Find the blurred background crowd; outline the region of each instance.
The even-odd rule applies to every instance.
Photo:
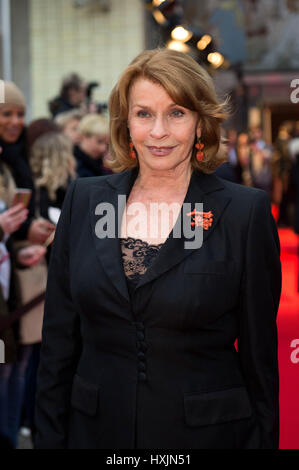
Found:
[[[54,118],[39,118],[25,125],[26,102],[22,92],[13,82],[4,81],[5,103],[0,104],[0,285],[0,337],[5,343],[5,364],[0,365],[0,433],[16,448],[19,428],[22,421],[30,431],[34,433],[34,403],[36,376],[40,350],[44,295],[51,244],[66,192],[69,184],[76,177],[100,176],[111,173],[105,166],[105,159],[109,159],[109,127],[107,117],[96,112],[91,113],[86,97],[86,84],[74,73],[63,81],[60,96],[49,103]]]
[[[230,97],[230,117],[222,129],[228,148],[227,161],[215,171],[218,176],[237,183],[262,189],[267,192],[271,200],[273,215],[279,228],[286,228],[299,235],[299,59],[298,38],[299,0],[211,0],[207,1],[173,0],[0,0],[2,43],[0,95],[0,338],[5,342],[5,364],[0,364],[0,434],[4,446],[17,447],[20,427],[23,434],[34,434],[34,407],[36,376],[39,359],[44,296],[51,245],[67,188],[76,177],[109,175],[109,121],[107,101],[112,87],[124,67],[143,49],[165,46],[189,53],[212,73],[219,96]]]

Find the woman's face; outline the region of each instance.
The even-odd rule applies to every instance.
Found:
[[[133,144],[138,154],[140,167],[144,166],[152,170],[173,170],[181,164],[188,164],[191,158],[196,134],[199,138],[201,132],[200,130],[198,113],[176,104],[163,87],[148,80],[143,78],[138,78],[132,85],[129,96],[129,106],[128,125]]]
[[[68,100],[71,104],[75,106],[79,106],[83,103],[86,98],[86,86],[87,85],[83,84],[82,85],[79,89],[71,88],[68,93]]]
[[[0,108],[0,136],[5,142],[10,143],[15,143],[19,138],[24,128],[25,124],[24,120],[25,112],[23,107],[8,105],[6,105]]]

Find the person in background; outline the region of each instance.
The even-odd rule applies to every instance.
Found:
[[[28,156],[31,170],[33,175],[35,191],[37,192],[36,201],[36,211],[39,217],[50,220],[48,210],[51,205],[56,205],[60,209],[65,195],[64,176],[66,158],[71,160],[71,165],[75,165],[75,161],[72,155],[72,145],[69,139],[64,136],[59,126],[53,120],[46,118],[40,118],[31,122],[27,129],[28,139]],[[42,180],[45,184],[39,184]],[[63,189],[60,185],[62,180]],[[61,167],[59,170],[59,161]]]
[[[70,110],[72,111],[68,111],[58,114],[55,119],[55,122],[66,136],[69,138],[74,145],[78,145],[80,141],[79,125],[83,115],[80,111],[74,110]]]
[[[60,128],[52,119],[46,118],[39,118],[32,121],[27,128],[27,149],[28,161],[29,159],[30,151],[35,141],[41,136],[47,133],[54,132],[58,132],[56,133],[62,132]]]
[[[76,73],[72,73],[66,77],[63,80],[59,95],[49,102],[49,109],[53,118],[59,114],[68,111],[76,109],[80,109],[84,104],[86,99],[86,92],[87,86],[85,81]]]
[[[13,183],[17,188],[26,188],[32,190],[32,195],[28,207],[29,211],[27,219],[20,227],[14,236],[20,240],[28,240],[32,243],[37,244],[43,244],[55,227],[47,221],[39,220],[35,218],[34,195],[34,186],[32,177],[27,158],[27,134],[24,119],[26,107],[24,96],[20,89],[13,82],[4,82],[4,90],[5,102],[0,104],[0,145],[2,149],[1,160],[11,172]]]
[[[238,164],[236,150],[237,140],[238,134],[236,130],[232,128],[230,128],[229,130],[228,128],[226,135],[227,139],[228,155],[228,162],[234,167]]]
[[[236,148],[237,162],[235,169],[237,177],[237,183],[247,186],[252,186],[252,178],[250,164],[250,154],[249,137],[247,133],[243,132],[238,135],[237,140]]]
[[[294,128],[293,137],[289,144],[289,149],[293,164],[292,168],[291,179],[292,186],[294,187],[295,198],[294,225],[293,224],[294,231],[297,235],[298,241],[297,266],[298,266],[297,274],[298,272],[297,287],[297,292],[299,292],[299,121],[297,121]]]
[[[17,247],[14,239],[14,235],[28,217],[29,211],[21,204],[11,206],[15,192],[15,183],[8,166],[2,161],[1,154],[2,148],[0,154],[0,339],[4,341],[5,347],[5,364],[0,364],[0,433],[1,439],[6,441],[7,445],[13,448],[17,446],[17,439],[23,400],[26,371],[32,351],[31,347],[19,345],[18,322],[8,325],[11,313],[16,311],[21,305],[20,291],[15,271],[15,267],[29,267],[39,262],[46,252],[44,247],[37,245],[33,245],[22,248]]]
[[[296,121],[294,125],[294,129],[293,129],[291,138],[289,142],[289,152],[291,159],[293,163],[296,161],[296,158],[299,153],[299,121]]]
[[[108,154],[109,140],[109,124],[107,119],[103,115],[93,114],[87,114],[81,121],[79,126],[80,138],[80,142],[74,149],[74,153],[77,163],[77,176],[82,177],[99,176],[111,173],[111,171],[105,167],[105,160]]]
[[[280,206],[279,211],[278,225],[282,227],[285,226],[291,226],[293,222],[290,207],[291,209],[290,203],[292,202],[293,196],[290,190],[290,176],[292,168],[292,161],[289,149],[289,144],[291,139],[289,126],[287,122],[280,126],[277,138],[274,143],[274,150],[272,163],[273,181],[273,201]]]
[[[50,220],[49,209],[53,207],[61,209],[68,186],[76,174],[75,169],[77,165],[72,153],[72,145],[70,139],[61,132],[48,132],[37,139],[31,147],[29,159],[35,185],[36,191],[39,195],[38,200],[37,209],[43,218]]]
[[[266,143],[263,137],[262,129],[258,126],[250,129],[249,134],[250,158],[250,165],[252,177],[252,185],[257,188],[261,189],[267,192],[270,198],[272,194],[272,148],[268,145]]]
[[[36,210],[41,217],[54,223],[52,211],[54,210],[55,216],[59,217],[59,213],[62,207],[66,191],[69,184],[75,176],[75,160],[72,154],[72,145],[70,140],[60,131],[51,131],[41,133],[36,140],[31,139],[31,146],[29,150],[29,160],[31,167],[35,185],[36,199]],[[35,337],[32,347],[32,353],[27,370],[23,414],[23,421],[21,430],[23,434],[30,434],[34,436],[35,430],[34,411],[35,405],[36,383],[37,371],[39,362],[41,338]],[[40,122],[34,121],[29,130],[37,129]],[[51,244],[47,251],[47,261],[49,262],[51,249]],[[47,129],[46,122],[42,121],[43,129]],[[36,317],[32,320],[36,321]]]
[[[223,163],[215,170],[215,174],[220,177],[229,181],[237,182],[237,175],[235,169],[237,162],[235,147],[235,143],[234,137],[236,133],[232,128],[226,132],[227,150],[227,161]],[[224,131],[222,128],[222,132],[224,135]],[[222,136],[225,137],[225,135]]]

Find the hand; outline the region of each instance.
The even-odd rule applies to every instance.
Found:
[[[4,233],[9,235],[13,233],[19,229],[23,222],[27,219],[28,215],[28,209],[26,209],[22,203],[20,203],[13,207],[0,214],[0,225],[2,228]]]
[[[43,257],[45,256],[46,252],[47,251],[45,247],[38,245],[33,245],[20,249],[17,254],[17,259],[18,263],[23,265],[24,266],[29,267],[38,264]]]
[[[31,243],[38,244],[42,244],[46,241],[49,236],[56,228],[56,226],[45,219],[37,219],[32,222],[29,229],[28,234],[28,239]]]

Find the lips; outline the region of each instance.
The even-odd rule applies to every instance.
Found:
[[[152,146],[148,146],[149,151],[154,155],[157,156],[166,156],[170,154],[175,148],[175,146],[169,147],[164,146],[162,147]]]
[[[21,132],[22,129],[20,128],[16,128],[12,129],[7,129],[7,133],[11,135],[16,135]]]

